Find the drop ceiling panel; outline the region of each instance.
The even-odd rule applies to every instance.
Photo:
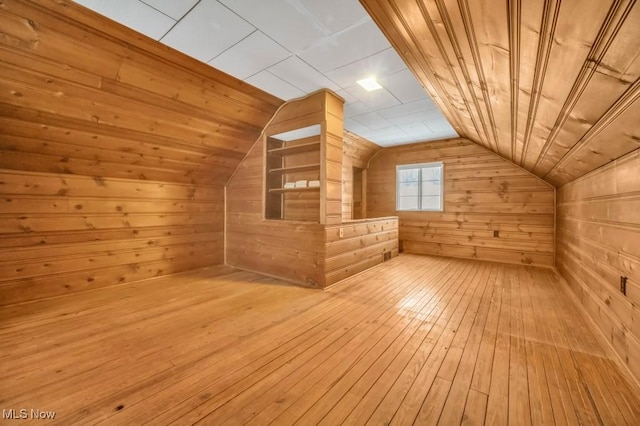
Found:
[[[354,84],[358,80],[372,76],[381,77],[395,73],[406,68],[405,64],[402,60],[392,48],[388,48],[384,50],[367,57],[328,72],[325,74],[342,87],[347,87]]]
[[[283,80],[267,71],[262,71],[259,73],[254,75],[246,80],[246,82],[261,89],[278,97],[284,100],[288,100],[302,96],[306,93]]]
[[[316,42],[329,35],[329,31],[313,18],[309,12],[294,1],[277,0],[267,1],[245,0],[219,0],[230,9],[290,51],[297,52],[306,49]]]
[[[345,118],[354,117],[352,116],[360,115],[365,113],[372,112],[370,108],[363,103],[359,101],[357,102],[350,103],[344,106],[343,114]]]
[[[323,40],[312,47],[299,54],[301,58],[321,72],[326,72],[365,58],[373,55],[390,47],[389,43],[371,20],[367,20],[357,25],[356,25]]]
[[[367,113],[351,117],[355,121],[363,125],[372,130],[380,130],[386,128],[392,127],[393,125],[385,119],[375,112]]]
[[[416,101],[427,98],[426,90],[421,86],[408,68],[404,70],[396,73],[379,79],[380,84],[384,86],[388,90],[399,100],[403,103],[407,103]]]
[[[330,0],[298,0],[299,3],[311,13],[325,27],[333,33],[340,31],[355,24],[364,19],[369,19],[369,16],[358,1]]]
[[[339,90],[340,87],[295,55],[269,68],[270,72],[303,91],[309,93],[324,88],[328,88],[332,90]]]
[[[166,36],[162,38],[162,42],[203,62],[207,62],[243,39],[257,29],[215,0],[201,0]]]
[[[174,19],[178,20],[184,16],[199,0],[182,0],[178,1],[174,0],[143,0],[143,2]],[[103,1],[102,1],[102,3],[108,3]],[[112,1],[108,2],[111,3]]]
[[[290,52],[268,37],[260,31],[256,30],[251,34],[216,57],[209,64],[225,72],[243,80],[291,56]]]
[[[428,122],[432,120],[440,120],[441,116],[440,112],[436,110],[431,110],[427,111],[418,111],[392,117],[387,117],[388,120],[393,123],[397,126],[409,125],[409,124],[423,121]]]
[[[385,118],[390,118],[402,116],[418,112],[427,113],[431,111],[439,112],[430,97],[422,100],[408,103],[389,108],[382,109],[378,112]]]
[[[400,101],[384,88],[372,91],[368,91],[358,85],[357,85],[346,88],[345,90],[368,107],[375,110],[391,107],[400,104]]]
[[[108,1],[96,0],[77,0],[78,3],[112,19],[151,38],[158,40],[177,22],[155,9],[139,1],[123,0],[112,0]]]

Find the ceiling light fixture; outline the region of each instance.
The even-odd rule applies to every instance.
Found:
[[[375,77],[372,76],[367,78],[357,81],[358,84],[368,91],[372,91],[377,90],[382,88],[382,86],[376,81]]]

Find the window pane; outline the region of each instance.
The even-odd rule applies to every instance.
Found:
[[[419,200],[417,196],[413,196],[405,197],[402,196],[398,197],[398,207],[397,205],[398,210],[417,210],[418,208],[418,200]]]
[[[440,211],[442,199],[442,174],[443,170],[442,163],[435,162],[429,163],[398,165],[396,169],[397,173],[397,210],[419,210]]]
[[[422,195],[425,196],[440,196],[441,192],[441,182],[439,181],[423,181],[422,186]]]
[[[431,181],[435,180],[439,181],[441,180],[441,176],[442,168],[440,167],[429,167],[427,168],[422,168],[422,177],[423,181]]]
[[[419,179],[419,169],[405,169],[403,170],[398,170],[398,182],[406,182],[410,181],[413,182],[417,182]]]
[[[440,197],[439,195],[437,196],[423,196],[422,199],[422,209],[425,210],[440,210]]]
[[[418,190],[418,183],[419,182],[416,181],[412,182],[400,182],[398,186],[398,192],[399,190],[398,196],[400,197],[409,196],[413,196],[417,197],[419,195]]]

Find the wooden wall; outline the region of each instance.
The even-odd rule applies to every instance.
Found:
[[[263,220],[263,165],[264,161],[263,142],[261,137],[243,161],[226,187],[226,263],[233,266],[276,276],[300,283],[306,283],[310,285],[322,285],[324,281],[324,227],[318,223],[271,220],[267,221]]]
[[[547,266],[554,266],[554,188],[531,174],[478,145],[464,138],[386,148],[372,158],[369,166],[367,192],[368,218],[395,215],[400,217],[399,234],[402,249],[408,252]],[[417,163],[441,160],[444,164],[444,212],[396,212],[396,165]],[[493,231],[499,231],[499,237],[493,237]]]
[[[596,325],[611,344],[616,354],[632,373],[636,381],[640,381],[640,149],[629,154],[558,189],[557,216],[557,257],[556,266]],[[620,292],[620,276],[627,276],[627,296]]]
[[[281,101],[69,1],[26,1],[8,0],[0,3],[0,304],[18,302],[115,284],[223,262],[223,186]]]
[[[638,148],[640,137],[640,55],[640,3],[633,0],[520,1],[360,0],[369,13],[460,135],[478,143],[558,186],[576,178]]]
[[[398,217],[393,217],[368,219],[345,223],[341,225],[327,226],[325,232],[325,269],[327,286],[374,266],[385,261],[384,254],[388,252],[391,257],[398,256]]]
[[[365,170],[364,173],[365,181],[361,183],[366,189],[366,169],[370,158],[382,148],[376,144],[353,133],[345,131],[343,139],[342,179],[342,220],[347,221],[355,218],[352,215],[354,203],[354,180],[353,167]],[[365,199],[358,199],[362,210],[366,213],[366,196]]]

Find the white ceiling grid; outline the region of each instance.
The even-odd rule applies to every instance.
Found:
[[[383,146],[454,137],[455,132],[357,0],[110,0],[76,0],[77,2],[129,27],[285,100],[295,98],[322,88],[330,88],[345,99],[345,128]],[[383,89],[368,92],[355,83],[374,74]]]

